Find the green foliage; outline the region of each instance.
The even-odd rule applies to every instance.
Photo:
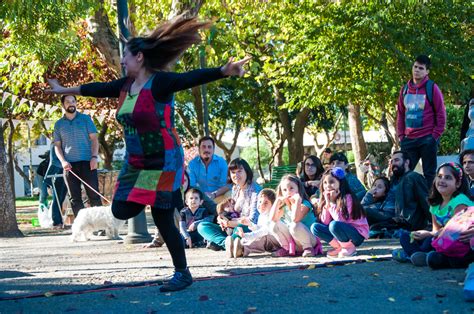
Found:
[[[447,121],[446,125],[446,129],[440,139],[440,145],[438,155],[447,155],[458,154],[460,146],[460,132],[463,120],[463,111],[458,106],[454,106],[450,104],[446,104]]]

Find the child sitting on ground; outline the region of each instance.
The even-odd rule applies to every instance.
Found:
[[[212,221],[213,216],[210,216],[207,209],[201,206],[203,203],[203,193],[198,189],[194,188],[190,188],[185,194],[187,207],[183,208],[180,212],[180,218],[179,227],[181,235],[185,242],[187,248],[198,247],[204,247],[204,240],[201,235],[197,231],[197,225],[203,221]]]
[[[233,241],[232,245],[226,245],[226,251],[231,250],[232,254],[228,253],[228,255],[233,255],[234,258],[247,256],[251,253],[256,253],[273,252],[281,247],[274,236],[270,234],[269,225],[271,221],[270,216],[271,209],[276,197],[275,192],[271,189],[264,189],[258,194],[257,208],[259,215],[257,224],[252,223],[248,218],[244,218],[243,224],[247,225],[251,232],[244,232],[243,227],[237,227],[234,233],[233,239],[227,241]]]
[[[396,261],[403,262],[411,261],[415,266],[424,266],[432,264],[432,262],[437,263],[438,254],[427,254],[433,251],[432,241],[446,225],[451,218],[457,213],[474,204],[470,193],[467,179],[461,167],[457,163],[450,162],[442,164],[438,169],[436,177],[433,183],[428,201],[430,204],[430,210],[432,218],[432,231],[420,230],[411,232],[403,231],[400,236],[400,243],[403,249],[397,249],[392,252],[392,256]]]
[[[231,198],[227,198],[220,202],[217,206],[217,212],[218,218],[222,219],[223,220],[230,221],[233,219],[238,218],[240,217],[240,213],[235,210],[235,200]],[[228,228],[222,229],[229,235],[227,236],[231,236],[234,228],[226,227]]]
[[[390,184],[389,180],[385,177],[378,177],[374,182],[371,188],[365,195],[361,202],[361,204],[366,212],[367,218],[369,225],[370,225],[391,219],[395,213],[395,204],[390,204],[387,201],[387,195],[390,189]]]
[[[271,227],[271,232],[279,242],[281,248],[272,255],[279,257],[300,254],[304,257],[311,257],[321,253],[321,245],[319,241],[310,231],[311,224],[316,220],[313,211],[313,207],[307,196],[302,182],[294,175],[290,174],[283,176],[277,189],[277,197],[270,214],[272,220]]]
[[[321,189],[321,199],[317,211],[321,223],[315,223],[311,226],[311,230],[314,235],[326,241],[333,249],[327,252],[327,257],[349,257],[356,254],[356,247],[362,244],[364,240],[368,238],[369,228],[363,207],[361,205],[351,190],[346,179],[346,172],[341,168],[335,167],[326,171],[323,175]]]

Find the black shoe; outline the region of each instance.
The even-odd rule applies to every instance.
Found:
[[[182,290],[191,285],[193,282],[192,276],[189,270],[190,269],[187,269],[183,271],[175,271],[174,275],[173,276],[170,281],[165,281],[164,283],[160,288],[160,292],[169,292]]]
[[[212,242],[208,242],[206,247],[209,249],[213,250],[214,251],[221,251],[225,249],[220,246]]]

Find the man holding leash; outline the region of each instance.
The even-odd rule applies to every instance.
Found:
[[[90,116],[77,112],[77,104],[76,97],[72,95],[62,95],[61,100],[62,106],[65,111],[64,116],[55,123],[54,132],[54,141],[55,151],[65,172],[65,177],[70,197],[71,207],[76,218],[79,210],[85,207],[82,198],[81,179],[97,191],[98,189],[98,177],[97,173],[98,161],[98,153],[99,145],[97,135],[97,130]],[[102,206],[100,196],[84,184],[87,195],[89,200],[90,206]]]

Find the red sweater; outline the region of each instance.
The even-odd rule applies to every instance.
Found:
[[[433,101],[434,111],[426,96],[426,83],[429,79],[427,75],[419,84],[414,84],[411,79],[408,83],[408,90],[406,95],[403,95],[404,85],[401,89],[397,106],[397,135],[401,141],[405,136],[409,138],[419,138],[431,134],[437,141],[445,130],[446,122],[446,111],[442,94],[438,86],[434,83],[433,90]]]

